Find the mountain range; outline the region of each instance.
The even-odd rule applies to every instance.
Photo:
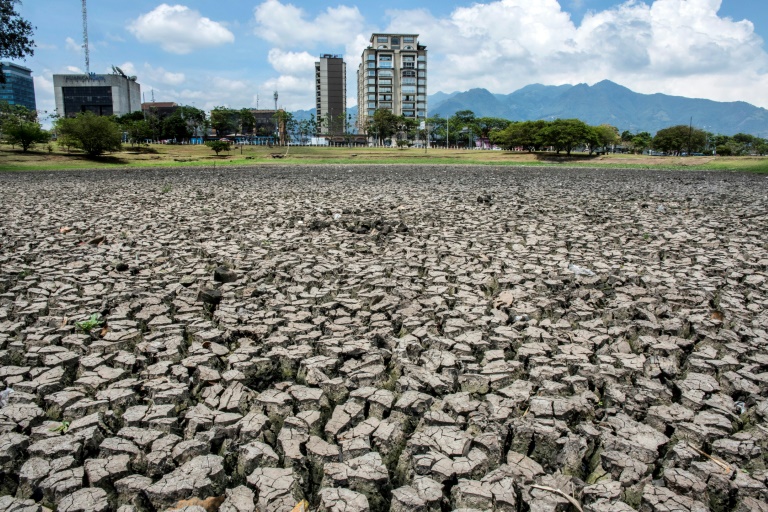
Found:
[[[694,127],[717,134],[730,135],[745,133],[768,138],[768,110],[743,102],[721,102],[660,94],[641,94],[608,80],[604,80],[591,86],[584,84],[551,86],[536,84],[526,86],[510,94],[494,94],[483,88],[451,93],[439,92],[428,96],[429,116],[439,115],[446,118],[461,110],[471,110],[478,117],[499,117],[515,121],[565,118],[577,118],[591,125],[609,124],[615,126],[621,131],[628,130],[633,133],[646,131],[652,134],[663,128],[692,123]],[[312,110],[293,112],[297,119],[308,118]],[[356,118],[357,107],[346,109]]]

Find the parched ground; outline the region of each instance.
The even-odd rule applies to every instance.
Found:
[[[189,504],[188,510],[289,512],[304,499],[312,512],[410,511],[767,511],[768,490],[768,177],[734,173],[410,166],[286,166],[239,169],[126,170],[0,174],[0,511],[85,510],[160,511]]]

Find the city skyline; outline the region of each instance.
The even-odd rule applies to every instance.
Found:
[[[93,1],[87,6],[91,72],[109,73],[113,64],[138,77],[145,101],[172,101],[208,110],[215,106],[271,108],[273,91],[279,90],[281,109],[312,109],[315,103],[314,64],[324,53],[342,54],[346,62],[358,62],[372,32],[418,33],[430,52],[430,94],[483,87],[495,93],[509,93],[531,83],[557,84],[596,83],[606,78],[643,93],[659,93],[724,101],[743,101],[768,108],[768,53],[764,42],[768,33],[768,7],[727,0],[655,0],[622,2],[609,0],[545,0],[533,3],[522,0],[504,0],[493,2],[426,1],[411,10],[412,2],[392,0],[385,9],[368,4],[267,0],[249,3],[222,0],[214,6],[198,0],[175,4],[138,0],[129,4],[104,5]],[[63,12],[61,1],[38,0],[17,4],[18,12],[35,26],[36,55],[16,62],[33,70],[38,109],[54,110],[52,74],[83,72],[81,2],[71,1]],[[357,104],[354,73],[347,73],[347,107]]]

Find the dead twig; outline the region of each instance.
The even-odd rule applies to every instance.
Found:
[[[730,473],[733,469],[726,463],[716,458],[711,456],[698,448],[694,446],[689,443],[687,443],[689,447],[698,453],[708,458],[723,469],[726,473]]]
[[[584,512],[579,502],[574,498],[570,496],[566,493],[558,489],[552,487],[535,484],[532,484],[531,487],[534,488],[551,492],[555,493],[560,495],[566,499],[575,507],[576,507],[579,512]]]

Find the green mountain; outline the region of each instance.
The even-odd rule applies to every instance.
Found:
[[[485,89],[476,89],[452,94],[438,93],[429,97],[429,116],[439,114],[444,117],[449,117],[459,110],[471,110],[479,117],[501,117],[516,121],[525,120],[568,118],[577,118],[591,125],[610,124],[622,131],[627,130],[634,132],[647,131],[653,134],[660,129],[675,125],[692,123],[696,127],[710,132],[728,135],[747,133],[764,137],[768,135],[768,110],[743,102],[720,102],[659,94],[640,94],[608,80],[590,86],[585,84],[553,86],[533,84],[506,95],[491,93]]]

